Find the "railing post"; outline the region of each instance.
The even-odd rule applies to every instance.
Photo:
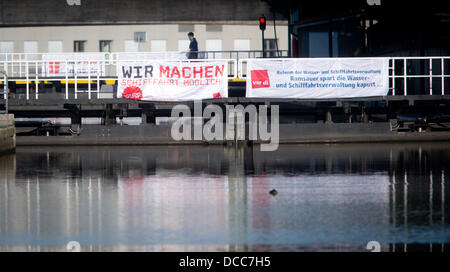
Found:
[[[394,97],[396,94],[395,81],[396,77],[395,64],[395,58],[392,58],[392,82],[393,91],[392,93]]]
[[[29,65],[27,61],[26,64],[26,99],[29,100]]]
[[[36,72],[35,79],[35,84],[36,88],[35,97],[36,101],[38,98],[39,88],[39,84],[38,69],[38,64],[39,63],[35,62],[35,70],[36,68],[35,74]]]
[[[90,101],[91,97],[91,62],[92,61],[88,60],[88,98]]]
[[[403,74],[404,78],[404,96],[408,95],[407,94],[407,60],[408,59],[404,58],[404,76]]]
[[[433,93],[433,77],[432,70],[433,58],[430,58],[429,61],[429,84],[430,88],[429,93],[431,96]]]
[[[444,75],[445,77],[444,66],[444,59],[442,56],[441,61],[441,94],[443,95],[445,94],[445,90],[444,86],[445,84],[445,80]]]
[[[97,62],[97,99],[99,98],[100,86],[100,62]],[[106,66],[106,63],[105,64]]]
[[[69,96],[68,91],[68,62],[66,59],[65,64],[65,87],[66,97],[66,101],[68,98],[68,94]]]
[[[78,82],[77,77],[77,60],[75,60],[74,65],[74,85],[75,99],[77,99],[78,86],[77,85]]]

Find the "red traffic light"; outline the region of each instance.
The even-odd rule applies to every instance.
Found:
[[[262,15],[259,19],[259,27],[263,32],[266,28],[266,18],[263,16]]]

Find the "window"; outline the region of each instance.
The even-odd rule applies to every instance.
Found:
[[[152,40],[151,43],[151,51],[154,52],[166,52],[166,40]]]
[[[100,40],[99,43],[99,52],[111,52],[111,47],[112,41],[110,40]]]
[[[265,54],[266,57],[274,57],[278,56],[277,53],[277,40],[275,39],[264,39],[264,42],[265,50],[269,50]]]
[[[234,40],[234,50],[250,50],[250,40],[248,39],[236,39],[238,40]]]
[[[147,41],[147,37],[146,32],[134,32],[134,41],[140,43],[138,42],[142,43]]]
[[[85,49],[86,41],[74,41],[74,50],[72,51],[77,52],[85,52]]]
[[[211,40],[206,40],[206,51],[222,51],[222,40],[218,39],[209,39]],[[222,58],[222,54],[220,53],[208,53],[207,57],[210,59],[220,59]]]
[[[189,51],[189,47],[190,41],[187,39],[183,39],[185,40],[178,40],[178,51],[184,51],[182,52]]]
[[[189,32],[194,32],[195,34],[195,25],[193,24],[179,24],[178,27],[178,31],[181,32],[185,32],[187,34]]]
[[[125,40],[124,43],[124,47],[125,47],[124,51],[127,52],[139,52],[139,43],[138,43],[133,40]]]
[[[214,24],[209,24],[207,25],[206,26],[206,31],[209,32],[221,32],[223,31],[223,27],[222,25]]]
[[[24,41],[24,53],[29,53],[34,54],[38,52],[38,42],[36,41]]]
[[[0,41],[0,53],[13,53],[14,51],[14,43],[11,41]]]
[[[234,40],[234,50],[242,50],[249,51],[250,49],[250,40],[248,39],[236,39],[238,40]],[[249,53],[247,52],[238,54],[240,60],[242,58],[247,58],[249,57]]]
[[[330,57],[329,54],[329,33],[327,32],[309,32],[309,57]],[[333,45],[333,55],[336,56],[338,55],[338,33],[334,32],[333,33],[332,39]]]
[[[38,50],[38,42],[36,41],[24,41],[24,53],[28,54],[26,56],[26,58],[29,60],[35,60],[39,57],[37,56]]]
[[[48,41],[48,52],[51,53],[61,53],[63,52],[62,47],[62,41]]]

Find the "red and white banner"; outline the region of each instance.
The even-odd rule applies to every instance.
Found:
[[[105,70],[105,58],[106,58],[104,53],[63,53],[59,54],[55,53],[56,54],[44,54],[42,57],[43,64],[44,76],[49,77],[65,77],[66,75],[70,77],[74,77],[76,75],[80,77],[86,77],[90,76],[94,77],[98,75],[100,76],[104,76]]]
[[[247,63],[247,76],[246,97],[275,98],[344,98],[359,97],[382,96],[387,95],[389,88],[389,58],[330,58],[316,59],[313,58],[309,59],[249,59]]]
[[[141,100],[162,101],[180,101],[206,99],[225,97],[228,95],[228,66],[227,61],[209,61],[193,62],[174,60],[147,60],[142,62],[128,61],[119,61],[117,66],[118,82],[118,88],[117,97],[122,98]]]

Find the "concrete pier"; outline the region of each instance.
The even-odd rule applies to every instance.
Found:
[[[326,124],[316,123],[314,124],[281,124],[279,127],[279,143],[281,144],[346,143],[405,142],[450,141],[450,131],[428,132],[399,132],[391,131],[389,123],[334,123]],[[83,125],[79,135],[65,136],[17,136],[17,146],[65,146],[88,145],[181,145],[226,144],[230,142],[226,140],[217,141],[195,140],[188,140],[176,141],[171,137],[171,125],[159,125],[145,124],[147,125],[125,126],[121,126]],[[245,140],[239,142],[244,144],[259,144],[264,142],[260,140],[248,141],[248,132]]]
[[[0,155],[6,153],[10,153],[15,151],[16,145],[15,126],[14,119],[14,115],[12,114],[0,114]]]

